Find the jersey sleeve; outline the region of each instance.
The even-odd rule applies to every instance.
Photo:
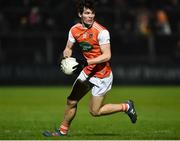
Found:
[[[102,30],[99,34],[98,36],[99,44],[100,45],[106,44],[110,43],[110,35],[108,30]]]
[[[76,41],[71,32],[71,29],[69,32],[68,39],[70,42],[75,43]]]

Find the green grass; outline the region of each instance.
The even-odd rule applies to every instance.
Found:
[[[85,140],[115,140],[128,139],[139,140],[143,139],[160,140],[169,139],[173,140],[180,139],[180,87],[142,87],[138,87],[114,87],[108,94],[105,102],[118,103],[130,98],[134,100],[138,115],[138,121],[136,124],[132,124],[127,116],[123,113],[117,113],[109,116],[97,117],[92,117],[88,111],[88,101],[90,97],[90,93],[84,97],[78,106],[78,112],[73,122],[67,137],[53,137],[47,138],[42,136],[42,132],[45,130],[53,130],[56,125],[57,127],[62,120],[67,96],[71,89],[70,87],[0,87],[0,140],[35,140],[39,139],[44,140]]]

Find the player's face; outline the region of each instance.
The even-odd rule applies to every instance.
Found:
[[[91,10],[87,8],[84,8],[84,10],[82,14],[80,14],[80,19],[81,17],[82,22],[90,26],[92,25],[94,21],[95,15],[94,11]]]

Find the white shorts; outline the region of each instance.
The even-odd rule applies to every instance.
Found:
[[[113,76],[112,71],[109,76],[101,79],[102,78],[94,77],[90,77],[89,82],[90,82],[95,85],[93,86],[92,90],[92,95],[95,96],[102,96],[106,94],[106,92],[110,90],[112,86],[113,78]],[[82,71],[77,78],[77,79],[81,79],[79,80],[83,81],[87,80],[88,76]]]

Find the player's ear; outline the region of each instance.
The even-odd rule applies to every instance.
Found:
[[[82,15],[79,13],[78,14],[78,15],[81,19]]]

